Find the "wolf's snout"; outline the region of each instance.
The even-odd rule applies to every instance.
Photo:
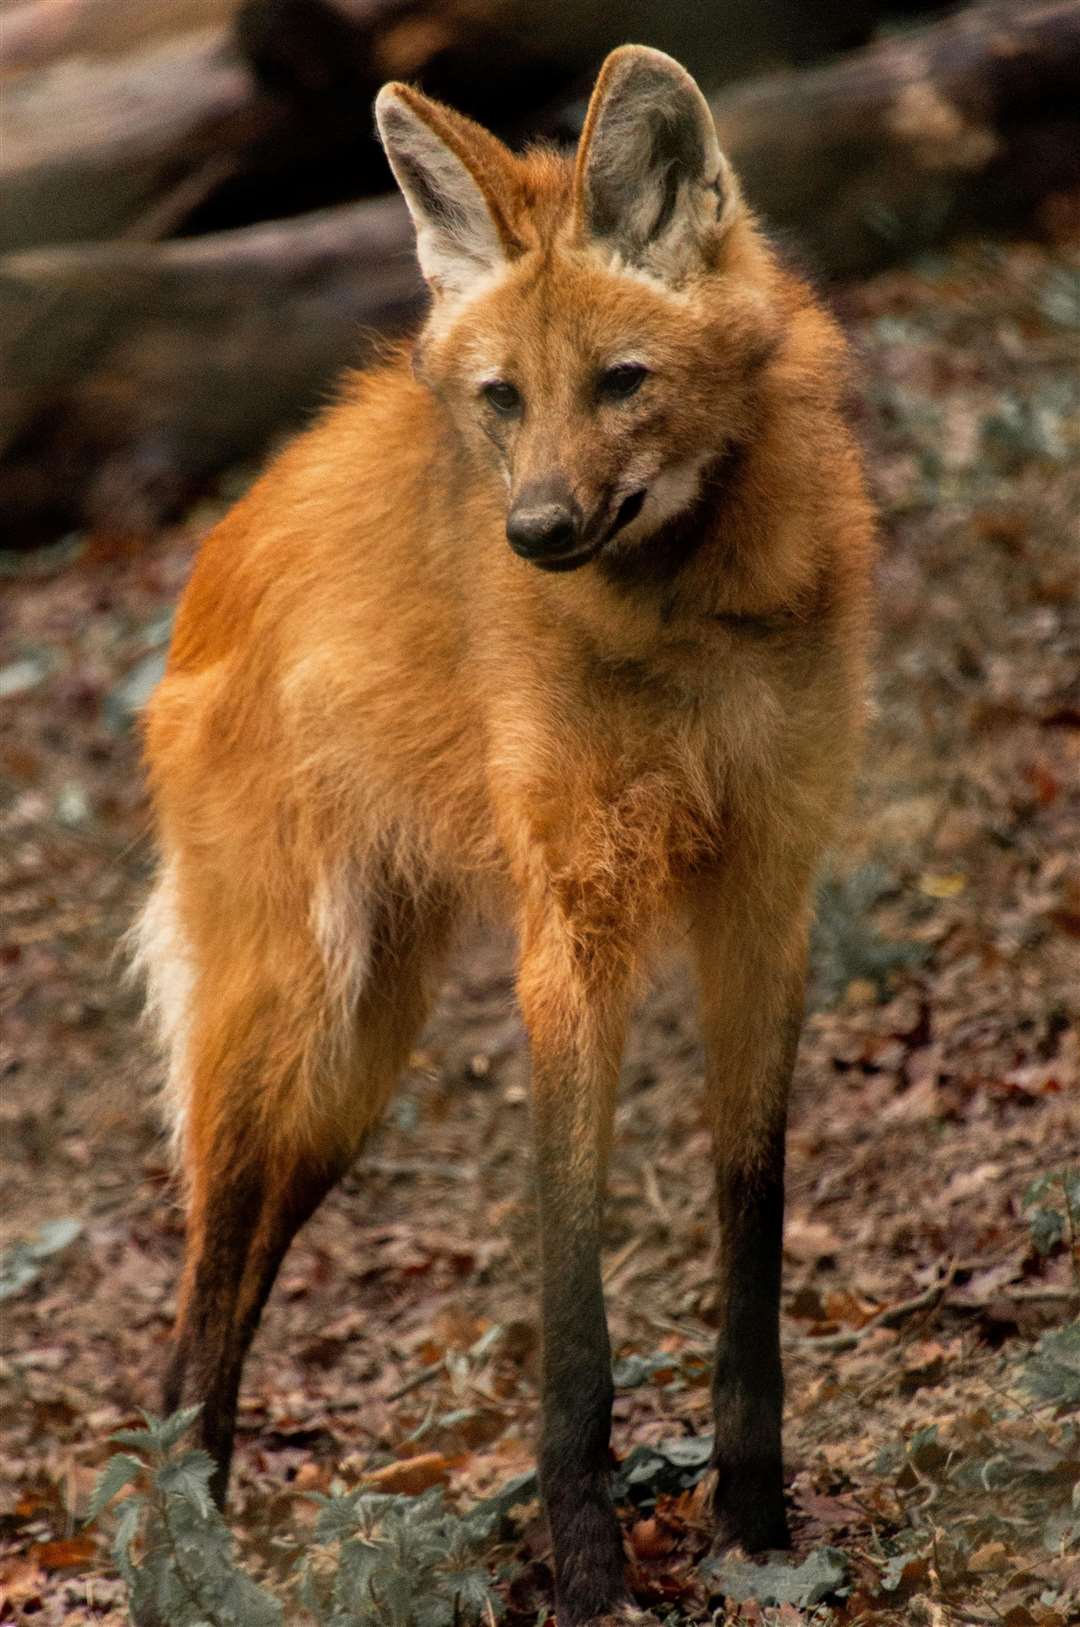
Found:
[[[566,489],[558,490],[548,486],[525,491],[512,505],[506,521],[506,534],[512,548],[523,558],[538,562],[558,557],[576,550],[583,528],[583,515],[580,506]]]

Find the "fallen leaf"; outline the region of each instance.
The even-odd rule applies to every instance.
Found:
[[[811,1264],[836,1255],[841,1247],[840,1238],[827,1223],[804,1220],[793,1215],[787,1221],[784,1234],[784,1251],[793,1260]]]
[[[949,899],[957,896],[965,890],[967,883],[967,877],[960,873],[938,873],[928,872],[919,877],[919,890],[926,896],[937,899]]]
[[[35,1545],[30,1551],[31,1558],[48,1571],[84,1565],[95,1556],[97,1550],[95,1540],[88,1536],[77,1536],[69,1538],[58,1539]]]
[[[848,1290],[833,1290],[825,1295],[823,1303],[826,1318],[830,1321],[857,1328],[862,1327],[880,1311],[881,1307]]]
[[[920,1387],[939,1383],[945,1371],[947,1352],[940,1344],[932,1341],[922,1341],[909,1346],[904,1356],[903,1393],[910,1394]]]
[[[844,1582],[847,1574],[847,1557],[836,1548],[822,1547],[812,1551],[800,1565],[779,1561],[759,1565],[747,1562],[719,1561],[702,1567],[730,1601],[753,1599],[765,1604],[792,1604],[805,1608],[822,1602]]]
[[[967,1568],[974,1574],[994,1572],[1008,1568],[1009,1558],[1005,1544],[1000,1541],[991,1541],[976,1549],[970,1556],[967,1562]]]
[[[447,1484],[449,1477],[450,1460],[440,1453],[427,1453],[389,1464],[364,1476],[366,1482],[381,1492],[417,1495],[434,1486]]]
[[[676,1538],[656,1517],[637,1521],[631,1528],[630,1541],[637,1557],[644,1559],[655,1559],[663,1557],[672,1551],[676,1544]]]
[[[5,1612],[8,1606],[16,1607],[41,1600],[46,1582],[45,1572],[33,1559],[16,1557],[0,1566],[0,1610]]]

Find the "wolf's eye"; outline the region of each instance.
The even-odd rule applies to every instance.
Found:
[[[598,392],[603,399],[612,400],[626,399],[637,391],[650,371],[641,364],[627,362],[615,365],[602,373],[598,381]]]
[[[501,415],[510,415],[520,410],[522,397],[514,385],[504,380],[495,380],[484,385],[481,392],[485,400]]]

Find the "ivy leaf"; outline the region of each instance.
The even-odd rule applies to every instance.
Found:
[[[1080,1406],[1080,1320],[1044,1334],[1023,1366],[1021,1381],[1029,1392],[1039,1400],[1072,1410]]]
[[[755,1601],[767,1605],[789,1604],[804,1608],[819,1604],[844,1585],[847,1574],[847,1558],[841,1551],[828,1546],[813,1550],[799,1566],[780,1561],[758,1565],[745,1562],[719,1561],[702,1568],[718,1585],[729,1602]]]
[[[39,1227],[35,1237],[28,1240],[19,1240],[0,1254],[0,1300],[13,1297],[37,1278],[40,1270],[40,1262],[65,1248],[81,1234],[83,1228],[81,1222],[72,1218],[66,1218],[44,1223]]]
[[[629,1389],[638,1387],[650,1380],[657,1372],[667,1372],[679,1366],[679,1358],[668,1355],[663,1356],[632,1354],[614,1362],[612,1369],[613,1381],[617,1389]]]
[[[1063,1241],[1065,1233],[1064,1217],[1058,1210],[1042,1207],[1034,1211],[1029,1220],[1029,1229],[1033,1245],[1041,1256],[1047,1256]]]

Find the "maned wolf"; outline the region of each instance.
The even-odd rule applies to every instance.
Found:
[[[560,1627],[627,1617],[622,1545],[607,1486],[612,1377],[599,1267],[604,1183],[623,1033],[638,967],[663,931],[681,932],[697,960],[720,1225],[715,1401],[715,1507],[721,1535],[755,1549],[785,1543],[778,1322],[786,1098],[800,1024],[812,879],[853,773],[863,706],[873,521],[844,415],[845,345],[809,290],[778,263],[744,203],[698,86],[670,57],[627,45],[604,62],[574,160],[543,149],[517,157],[481,128],[402,83],[385,86],[376,103],[379,132],[414,221],[431,308],[417,340],[346,384],[336,405],[284,452],[206,541],[180,609],[167,673],[148,710],[146,745],[162,862],[138,933],[169,1060],[168,1092],[189,1193],[188,1246],[166,1406],[196,1398],[224,1498],[242,1363],[285,1250],[376,1124],[422,1023],[456,916],[476,903],[510,912],[519,933],[518,991],[532,1054],[532,1116],[542,1229],[543,1425],[539,1465],[555,1554]]]

